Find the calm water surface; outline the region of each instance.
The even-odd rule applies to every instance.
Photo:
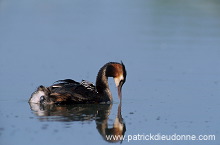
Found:
[[[177,1],[171,0],[165,1],[161,0],[135,1],[131,0],[91,1],[87,0],[77,1],[65,1],[49,0],[45,1],[7,0],[0,0],[0,7],[0,117],[0,144],[4,145],[67,144],[109,144],[104,136],[111,133],[128,135],[169,134],[207,135],[212,134],[216,136],[216,141],[132,141],[124,140],[121,144],[155,144],[168,145],[172,144],[191,145],[219,145],[220,129],[219,123],[220,119],[220,13],[220,2],[216,0],[181,0]],[[47,86],[60,79],[71,78],[77,81],[84,79],[94,82],[99,68],[108,61],[121,61],[122,59],[127,69],[127,80],[123,88],[123,101],[120,107],[113,81],[110,78],[110,85],[114,98],[114,104],[108,105],[39,106],[28,103],[29,97],[39,84]]]

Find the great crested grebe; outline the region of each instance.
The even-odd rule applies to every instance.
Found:
[[[111,103],[112,101],[112,96],[109,88],[108,81],[108,77],[113,77],[117,88],[118,88],[118,96],[121,102],[122,95],[121,93],[122,87],[126,80],[126,70],[124,65],[121,61],[121,63],[113,62],[109,62],[104,65],[99,71],[96,80],[96,86],[84,80],[80,83],[70,79],[60,80],[56,82],[52,85],[48,87],[40,86],[37,89],[31,96],[29,100],[30,103],[49,104],[61,104],[59,103],[66,104],[70,104],[91,103]]]

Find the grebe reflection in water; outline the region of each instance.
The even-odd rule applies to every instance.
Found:
[[[122,63],[113,62],[109,62],[104,65],[99,71],[96,80],[96,86],[84,80],[80,83],[70,79],[62,80],[55,82],[55,84],[50,86],[50,87],[39,86],[36,91],[32,94],[29,100],[30,103],[43,104],[82,104],[87,103],[91,104],[98,103],[112,103],[112,96],[109,88],[108,81],[108,77],[113,77],[117,88],[118,88],[118,96],[121,101],[122,94],[121,93],[122,87],[126,80],[126,72],[125,65],[121,62]]]
[[[110,135],[115,135],[115,136],[119,135],[124,136],[126,129],[126,127],[123,119],[121,113],[121,102],[118,106],[117,115],[113,124],[113,127],[110,128],[111,124],[108,123],[110,113],[112,108],[112,104],[77,104],[71,105],[49,104],[43,104],[29,103],[31,108],[31,109],[35,115],[37,115],[39,120],[44,122],[47,121],[51,122],[49,121],[55,122],[53,121],[64,122],[87,122],[96,121],[96,128],[105,141],[110,142],[116,142],[123,141],[118,138],[119,139],[108,139],[107,136]]]

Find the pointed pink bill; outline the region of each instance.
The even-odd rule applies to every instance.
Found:
[[[118,96],[121,102],[122,98],[122,86],[123,84],[121,82],[117,88],[118,88]]]

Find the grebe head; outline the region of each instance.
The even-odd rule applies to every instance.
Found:
[[[47,101],[48,103],[48,95],[49,91],[46,87],[42,86],[39,86],[35,92],[33,92],[29,100],[29,103],[42,104],[43,104]]]
[[[122,61],[120,62],[122,63],[110,63],[108,67],[107,68],[106,72],[107,76],[115,78],[114,79],[115,83],[118,90],[118,96],[121,101],[122,93],[122,87],[126,80],[126,75],[127,75],[125,67]]]

